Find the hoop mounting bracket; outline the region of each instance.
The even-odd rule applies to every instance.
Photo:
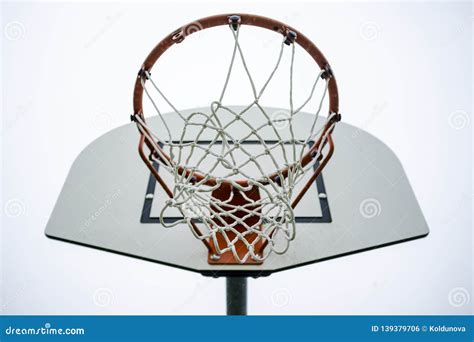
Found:
[[[149,71],[148,71],[143,67],[138,71],[138,77],[147,79],[148,81],[150,73]]]
[[[342,118],[341,113],[337,113],[337,115],[336,113],[332,119],[333,122],[337,122],[341,121]]]
[[[297,37],[297,33],[291,30],[287,29],[286,34],[286,38],[284,42],[286,45],[290,45],[290,44],[294,43]]]
[[[325,80],[333,77],[333,73],[332,69],[329,64],[327,64],[324,70],[321,74],[321,78]]]

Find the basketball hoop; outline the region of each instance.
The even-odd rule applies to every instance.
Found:
[[[185,222],[196,237],[202,241],[208,250],[208,263],[213,264],[260,264],[272,253],[284,254],[295,236],[294,209],[331,158],[334,148],[332,133],[336,124],[341,119],[338,109],[338,94],[336,81],[328,62],[316,46],[300,32],[278,21],[260,16],[243,14],[213,16],[198,20],[200,30],[227,25],[234,43],[233,51],[230,64],[220,97],[211,102],[208,112],[194,112],[187,116],[176,108],[151,77],[151,70],[156,61],[173,45],[184,42],[187,37],[195,32],[195,22],[188,24],[173,32],[160,42],[147,57],[138,74],[134,92],[134,113],[131,119],[136,122],[140,134],[139,151],[141,157],[169,198],[160,214],[161,222],[164,227],[170,228]],[[244,25],[256,26],[274,31],[282,36],[278,59],[262,88],[258,90],[247,67],[244,54],[239,42],[239,34]],[[271,82],[281,62],[284,53],[291,53],[290,72],[290,107],[286,116],[273,116],[259,104],[260,98]],[[319,68],[308,97],[299,107],[293,104],[293,70],[295,50],[295,43],[308,52]],[[233,67],[237,58],[241,60],[253,91],[253,101],[238,111],[222,103]],[[323,91],[306,139],[298,141],[292,132],[300,112],[314,96],[315,89],[319,82],[323,82]],[[175,118],[183,125],[179,136],[172,136],[167,125],[167,120],[160,110],[150,91],[149,87],[174,110]],[[159,131],[153,131],[146,121],[143,106],[143,94],[154,107],[162,125]],[[169,223],[162,219],[169,208],[177,208],[184,219]],[[329,100],[328,114],[323,124],[319,126],[319,115],[326,95]],[[250,138],[259,141],[261,149],[258,153],[251,153],[245,144]],[[158,172],[158,166],[173,176],[173,184],[169,186]],[[246,134],[237,137],[231,128],[236,125],[246,128]],[[297,193],[295,187],[307,173],[313,173]],[[260,118],[246,116],[250,108],[259,108]],[[274,137],[271,141],[262,138],[262,131],[273,133]],[[264,166],[269,166],[275,171],[267,172]],[[283,122],[286,129],[280,129]],[[205,144],[200,142],[205,137]],[[237,155],[244,158],[242,162]],[[280,161],[276,156],[281,155]]]

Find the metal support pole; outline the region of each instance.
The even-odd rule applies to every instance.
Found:
[[[247,315],[247,277],[227,277],[226,280],[227,311],[227,315]]]

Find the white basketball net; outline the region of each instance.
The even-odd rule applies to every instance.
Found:
[[[287,252],[290,241],[295,238],[295,218],[291,203],[295,196],[295,187],[306,171],[313,169],[335,123],[326,131],[316,125],[327,90],[328,79],[321,79],[323,71],[319,72],[305,101],[297,108],[293,102],[293,69],[295,53],[295,43],[288,46],[282,41],[277,61],[261,89],[257,89],[248,69],[239,41],[239,29],[231,30],[235,43],[225,82],[219,99],[211,104],[208,112],[195,112],[186,116],[175,107],[158,87],[146,70],[142,80],[142,85],[148,98],[158,114],[161,132],[167,132],[165,137],[155,135],[141,115],[135,115],[138,128],[155,152],[150,155],[153,161],[173,176],[172,198],[167,201],[160,214],[161,224],[167,228],[186,223],[192,228],[193,222],[199,225],[201,233],[191,230],[197,238],[212,241],[216,249],[216,257],[230,251],[238,262],[243,263],[249,258],[261,262],[273,252],[280,254]],[[285,49],[291,48],[289,106],[288,115],[274,116],[258,103],[280,65]],[[253,91],[253,101],[239,111],[224,105],[223,101],[235,61],[238,55],[240,58]],[[294,122],[300,112],[314,96],[318,81],[326,82],[316,109],[311,127],[307,127],[308,137],[302,141],[294,138]],[[172,135],[170,128],[147,87],[148,83],[175,112],[183,126],[178,137]],[[212,196],[212,192],[220,187],[223,182],[230,182],[234,190],[226,200],[220,200]],[[310,162],[303,167],[300,160],[308,152],[311,144],[322,135],[323,142]],[[178,208],[184,219],[165,224],[165,214],[169,208]],[[242,205],[231,204],[235,192],[239,192],[249,202]],[[247,140],[259,141],[260,151],[256,153],[248,150]],[[254,200],[247,197],[247,192],[256,187],[260,191],[260,199]],[[237,124],[246,129],[237,136],[232,136],[232,126]],[[255,107],[262,116],[258,120],[245,114]],[[274,140],[269,142],[260,135],[263,130],[274,133]],[[246,248],[246,254],[237,253],[236,242],[242,241]],[[265,252],[259,251],[257,245],[263,241],[268,242]],[[244,188],[237,183],[237,179],[247,179],[249,186]],[[271,180],[264,166],[279,175]],[[216,186],[207,186],[206,182],[214,177]],[[203,175],[204,179],[196,183],[195,173]],[[290,166],[287,176],[283,176],[281,170]],[[274,157],[277,152],[283,157],[281,161]],[[204,135],[209,137],[204,145],[201,140]],[[171,159],[162,154],[165,149]],[[285,134],[281,132],[281,126],[285,126]],[[325,120],[331,121],[334,113]],[[252,216],[255,222],[248,223]],[[224,171],[217,175],[217,169]],[[248,172],[249,168],[256,172]]]

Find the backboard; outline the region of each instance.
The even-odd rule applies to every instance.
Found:
[[[137,153],[138,136],[135,124],[129,124],[115,129],[98,138],[83,150],[74,162],[65,182],[46,228],[45,234],[51,238],[100,249],[200,273],[207,276],[248,276],[257,277],[334,258],[427,236],[429,230],[404,170],[394,153],[382,142],[366,132],[341,121],[334,133],[334,139],[337,143],[333,157],[302,202],[296,208],[296,237],[284,255],[271,254],[262,265],[210,265],[207,261],[207,251],[202,242],[196,239],[185,224],[172,228],[164,228],[159,222],[159,213],[166,199],[165,195]],[[171,212],[164,217],[168,223],[180,219],[179,212]],[[312,114],[302,113],[303,122],[315,120]],[[259,141],[246,141],[250,149],[253,144],[257,149]],[[295,136],[305,126],[296,127]],[[158,118],[154,117],[147,120],[152,124]],[[169,126],[173,129],[173,121],[170,115]]]

